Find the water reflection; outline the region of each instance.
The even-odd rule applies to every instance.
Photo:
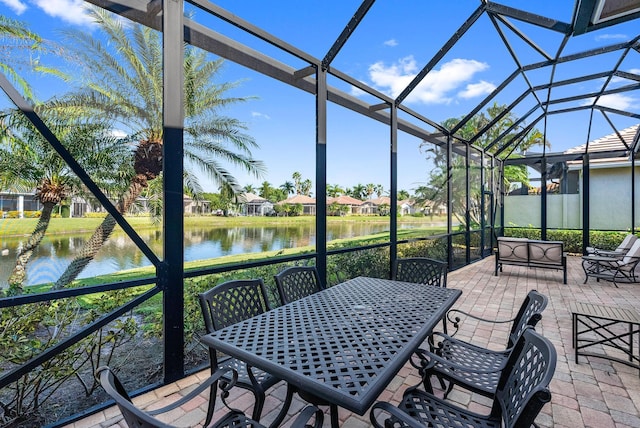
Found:
[[[242,227],[188,228],[184,233],[185,261],[192,261],[236,254],[255,253],[306,246],[315,244],[315,223],[300,225],[278,225],[259,227]],[[32,285],[55,281],[60,275],[91,234],[80,234],[45,237],[27,268],[27,285]],[[143,266],[150,266],[150,262],[125,234],[116,232],[106,243],[96,257],[81,274],[80,279]],[[327,226],[327,240],[363,236],[388,231],[388,224],[384,222],[377,223],[367,222],[341,222]],[[0,249],[4,250],[0,259],[0,287],[4,288],[15,262],[17,248],[25,242],[28,237],[12,238],[4,238],[0,236]],[[137,232],[157,256],[162,259],[161,229],[142,229]],[[415,225],[399,225],[400,228],[419,227]]]

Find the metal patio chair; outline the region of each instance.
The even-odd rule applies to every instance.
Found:
[[[208,422],[203,426],[211,428],[265,428],[261,424],[249,418],[243,413],[228,406],[225,399],[237,379],[237,373],[230,369],[221,369],[216,371],[209,378],[183,397],[168,405],[161,408],[149,411],[140,409],[133,404],[129,395],[116,375],[106,365],[97,369],[96,375],[105,391],[115,401],[127,424],[131,428],[172,428],[173,426],[161,421],[155,417],[176,409],[195,398],[212,385],[220,381],[222,384],[222,375],[231,380],[222,386],[222,402],[230,410],[221,419],[209,426]],[[293,422],[292,427],[303,428],[307,426],[307,422],[315,415],[314,428],[321,428],[324,414],[313,406],[307,406]]]
[[[370,419],[374,426],[379,428],[398,427],[481,427],[492,428],[503,427],[510,428],[531,426],[544,405],[551,400],[551,393],[548,387],[555,370],[557,359],[557,353],[552,343],[529,327],[525,330],[516,344],[506,364],[506,369],[501,372],[490,414],[480,414],[453,404],[420,389],[420,385],[408,388],[405,392],[402,400],[398,407],[385,402],[378,402],[371,408]],[[384,414],[390,415],[382,423],[378,420]]]
[[[293,266],[285,269],[274,276],[278,291],[282,304],[286,304],[322,290],[325,288],[320,282],[318,272],[316,266]]]
[[[205,292],[198,294],[207,333],[213,332],[270,310],[265,286],[262,279],[251,279],[249,280],[233,280],[222,283]],[[265,390],[279,382],[279,378],[253,367],[249,369],[243,361],[225,355],[221,357],[216,350],[209,348],[211,369],[214,373],[217,369],[229,368],[233,369],[238,373],[237,386],[252,391],[255,398],[255,404],[251,418],[259,422],[265,400]],[[210,402],[205,426],[209,423],[213,415],[212,398],[216,396],[217,382],[211,385]],[[292,396],[288,391],[286,405],[290,405]],[[230,380],[224,375],[221,380],[225,382]]]
[[[498,351],[487,349],[442,333],[434,333],[434,337],[439,343],[432,345],[433,352],[425,350],[418,350],[419,361],[411,360],[412,364],[419,369],[426,391],[433,392],[430,376],[436,376],[444,388],[443,379],[449,383],[444,396],[446,398],[455,385],[489,397],[495,394],[500,376],[500,371],[504,369],[505,365],[514,346],[527,327],[533,327],[542,319],[542,312],[547,305],[548,301],[547,297],[532,289],[522,303],[516,316],[508,320],[487,320],[457,309],[453,309],[446,315],[456,328],[456,333],[460,323],[460,317],[450,318],[453,314],[461,314],[482,322],[493,323],[512,323],[505,350]]]
[[[318,272],[316,266],[294,266],[285,269],[274,276],[282,304],[286,304],[299,299],[318,292],[325,288],[320,282]],[[338,406],[320,398],[314,395],[290,386],[304,400],[316,406],[329,406],[331,426],[336,428],[339,424],[338,415]]]
[[[412,258],[400,258],[395,261],[392,272],[392,279],[400,281],[424,284],[439,287],[446,287],[447,279],[447,263],[433,259],[421,257],[414,257]],[[446,317],[442,319],[443,332],[447,333],[447,324]]]
[[[401,258],[396,260],[392,274],[392,279],[395,280],[430,285],[440,287],[446,287],[447,275],[447,263],[429,258],[417,257],[412,258]]]

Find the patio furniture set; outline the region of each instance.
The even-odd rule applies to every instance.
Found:
[[[323,413],[317,406],[329,406],[331,426],[338,427],[338,406],[363,415],[369,410],[373,426],[457,426],[461,420],[470,426],[524,426],[531,423],[551,397],[548,387],[555,369],[556,353],[552,344],[533,329],[547,303],[546,297],[536,292],[530,292],[514,319],[493,322],[512,323],[506,350],[495,352],[455,338],[462,314],[486,322],[471,314],[450,309],[461,294],[460,290],[446,288],[446,264],[426,258],[399,259],[392,271],[392,279],[357,277],[326,289],[320,284],[315,267],[303,266],[287,268],[275,277],[282,305],[276,308],[269,307],[264,282],[260,279],[227,281],[199,295],[207,332],[201,339],[210,349],[211,377],[182,399],[166,408],[148,412],[135,407],[113,373],[107,368],[98,369],[98,374],[105,389],[116,401],[129,425],[145,427],[165,426],[155,418],[157,414],[174,408],[209,389],[208,413],[203,426],[226,427],[259,427],[267,389],[281,380],[287,384],[287,393],[283,406],[270,427],[280,426],[286,416],[294,393],[309,403],[290,426],[323,426]],[[431,380],[434,376],[442,384],[448,382],[447,394],[455,384],[494,398],[491,414],[481,415],[434,396]],[[416,367],[422,380],[420,384],[407,389],[399,406],[375,400],[408,360]],[[251,418],[227,405],[226,399],[232,386],[250,389],[256,398]],[[228,413],[211,425],[218,389]],[[457,330],[452,334],[434,333],[432,329],[446,317]]]

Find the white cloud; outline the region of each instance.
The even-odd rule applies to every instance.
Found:
[[[86,3],[82,0],[34,0],[34,3],[48,15],[57,18],[59,18],[69,23],[82,26],[91,26],[95,25],[92,18],[88,15]]]
[[[383,44],[386,46],[394,47],[398,45],[398,43],[395,39],[392,39],[385,41]]]
[[[257,118],[270,119],[270,116],[267,115],[263,113],[252,111],[251,113],[252,117]]]
[[[351,86],[350,94],[353,96],[358,97],[364,96],[368,93],[355,86]]]
[[[598,99],[597,105],[611,108],[619,110],[626,111],[637,108],[640,104],[637,99],[627,95],[623,94],[609,94],[603,96]],[[583,105],[591,105],[595,98],[590,98],[583,103]]]
[[[459,92],[458,95],[462,98],[467,99],[489,94],[497,87],[493,84],[483,80],[477,83],[468,84],[464,90]]]
[[[19,0],[0,0],[0,3],[4,4],[10,8],[12,10],[18,15],[20,15],[26,11],[27,7],[27,5],[23,2]]]
[[[456,90],[462,85],[472,79],[475,74],[488,68],[488,64],[474,60],[462,59],[455,59],[443,64],[439,69],[432,69],[418,86],[413,90],[406,100],[410,102],[418,102],[430,104],[450,103],[453,99],[450,93]],[[370,80],[381,90],[395,98],[404,90],[417,74],[419,70],[416,62],[412,55],[399,60],[394,64],[387,66],[382,62],[377,62],[369,67]]]
[[[595,37],[596,42],[597,41],[608,40],[626,40],[630,38],[626,35],[624,34],[602,34]]]
[[[640,69],[633,68],[635,69],[631,69],[627,72],[634,74],[640,75]]]

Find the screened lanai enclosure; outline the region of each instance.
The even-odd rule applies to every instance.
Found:
[[[263,278],[276,305],[273,275],[287,265],[309,264],[317,266],[321,282],[329,286],[360,275],[388,278],[398,257],[423,256],[444,260],[451,271],[491,255],[498,235],[532,233],[538,238],[572,241],[569,251],[579,255],[599,231],[635,231],[640,220],[635,159],[640,143],[640,0],[587,0],[571,2],[411,1],[270,2],[268,9],[253,2],[190,0],[87,0],[86,28],[60,21],[60,29],[29,26],[5,11],[0,65],[2,146],[0,243],[2,247],[0,287],[0,420],[3,424],[62,426],[108,405],[92,373],[99,365],[110,364],[136,381],[127,388],[141,393],[208,366],[208,352],[198,339],[204,332],[196,294],[232,278]],[[273,205],[273,215],[257,227],[244,225],[239,217],[216,216],[202,208],[225,200],[230,211],[254,192]],[[277,207],[291,195],[300,199],[302,218],[312,216],[305,229],[288,230],[291,218]],[[360,198],[337,216],[337,199],[359,188]],[[378,230],[357,229],[349,219],[374,219]],[[221,219],[236,221],[220,232],[200,226]],[[273,196],[282,187],[285,197]]]

